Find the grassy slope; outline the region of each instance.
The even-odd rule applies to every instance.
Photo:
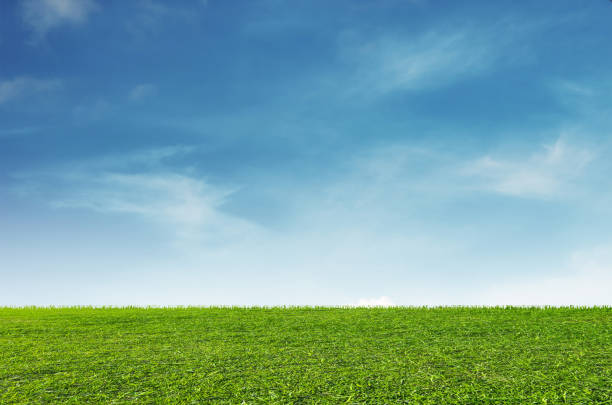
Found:
[[[290,403],[395,403],[404,401],[421,403],[598,403],[612,403],[612,307],[587,309],[481,308],[444,308],[428,309],[406,308],[377,309],[309,308],[266,309],[190,308],[182,309],[0,308],[0,403],[27,402],[150,402]]]

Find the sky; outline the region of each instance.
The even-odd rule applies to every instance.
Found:
[[[182,1],[10,0],[0,2],[0,305],[611,305],[612,293],[612,3],[606,1],[549,0],[534,2],[395,0],[186,0]]]

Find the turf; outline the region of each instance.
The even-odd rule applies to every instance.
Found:
[[[573,404],[612,403],[612,308],[451,308],[159,308],[0,308],[0,403],[283,403],[569,403]]]

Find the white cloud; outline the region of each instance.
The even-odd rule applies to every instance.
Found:
[[[612,117],[612,108],[609,102],[609,95],[612,90],[612,76],[605,74],[596,74],[589,77],[578,80],[556,79],[549,82],[550,91],[556,96],[558,102],[565,106],[570,118],[580,116],[582,121],[593,127],[598,128],[597,131],[608,133],[610,126],[610,117]]]
[[[203,180],[182,174],[167,171],[158,173],[130,174],[120,172],[92,173],[70,179],[73,185],[71,191],[53,201],[53,206],[61,208],[83,208],[103,213],[114,214],[127,214],[134,215],[166,227],[181,238],[198,239],[215,238],[219,240],[236,237],[247,232],[252,226],[247,222],[222,212],[220,208],[233,190],[212,186]]]
[[[147,84],[141,84],[134,87],[129,93],[128,98],[132,101],[141,101],[156,94],[156,85],[145,83]]]
[[[170,20],[179,21],[184,24],[196,22],[201,8],[206,6],[206,3],[198,2],[179,4],[153,0],[141,0],[137,2],[135,1],[129,3],[135,8],[125,23],[126,30],[134,37],[141,39],[150,39],[150,35],[158,33]]]
[[[552,90],[564,96],[581,97],[588,97],[592,96],[596,94],[596,90],[591,86],[587,84],[580,82],[558,79],[560,80],[555,80],[550,83]]]
[[[387,91],[398,89],[414,89],[429,86],[434,86],[453,77],[474,73],[486,68],[488,64],[486,55],[489,51],[482,45],[468,46],[469,41],[462,34],[449,36],[435,34],[419,39],[417,44],[404,45],[383,43],[381,47],[380,76],[384,80],[379,83],[380,90]]]
[[[74,120],[78,123],[81,123],[100,120],[109,114],[113,110],[113,106],[107,101],[102,99],[99,99],[94,102],[89,104],[79,105],[73,108],[72,112]]]
[[[85,209],[109,215],[128,215],[159,226],[179,241],[211,242],[215,244],[232,240],[236,241],[248,236],[257,226],[236,216],[224,213],[222,207],[236,189],[229,186],[212,185],[204,178],[195,175],[188,170],[178,170],[170,168],[165,164],[169,159],[189,153],[194,148],[183,146],[173,146],[119,155],[106,156],[96,159],[70,163],[64,167],[37,173],[22,173],[18,176],[22,184],[29,184],[29,192],[43,193],[53,207],[64,209]],[[54,184],[50,188],[44,184]]]
[[[367,307],[389,307],[395,305],[389,297],[385,296],[382,296],[378,298],[363,298],[359,299],[356,306]]]
[[[160,168],[166,160],[174,158],[181,158],[195,150],[195,147],[183,145],[177,145],[173,146],[161,147],[127,153],[103,156],[93,159],[88,159],[84,161],[71,164],[71,168],[85,171],[100,170],[108,170],[119,171],[136,167],[149,169]]]
[[[133,174],[109,173],[97,176],[93,179],[87,179],[89,184],[92,188],[83,190],[72,199],[62,201],[57,205],[89,208],[103,212],[133,213],[162,222],[199,226],[210,222],[215,213],[215,208],[221,204],[228,193],[210,187],[205,183],[189,177],[172,173],[152,174]]]
[[[594,159],[594,155],[588,150],[570,146],[560,137],[553,145],[544,146],[544,152],[534,154],[525,159],[508,160],[485,156],[468,164],[462,172],[465,176],[473,177],[482,181],[479,187],[501,194],[522,197],[550,197],[564,193],[580,176],[587,165]]]
[[[342,86],[341,94],[353,96],[380,97],[397,91],[410,92],[429,90],[441,87],[492,71],[499,66],[515,66],[533,62],[536,54],[531,50],[530,37],[546,26],[542,23],[532,24],[509,17],[505,17],[499,20],[483,25],[448,23],[417,34],[409,33],[402,30],[384,30],[382,34],[365,37],[355,31],[347,30],[342,33],[338,41],[340,59],[348,68],[341,77],[334,77],[333,82]]]
[[[0,104],[1,104],[37,93],[43,93],[53,91],[61,88],[61,81],[56,79],[40,79],[29,77],[18,77],[14,79],[0,82]]]
[[[365,42],[357,47],[349,45],[344,51],[344,55],[348,62],[357,66],[356,75],[351,78],[352,83],[349,93],[383,94],[395,91],[411,91],[437,87],[459,79],[480,73],[488,69],[498,58],[497,48],[486,41],[486,35],[467,31],[439,32],[433,31],[419,37],[411,38],[389,36]]]
[[[24,135],[32,134],[41,130],[41,127],[37,126],[27,126],[25,127],[12,128],[4,129],[0,129],[0,137],[8,137]]]
[[[89,15],[98,8],[96,3],[92,0],[23,0],[21,4],[22,17],[24,21],[35,33],[41,39],[47,32],[65,23],[72,24],[81,24],[87,21]]]

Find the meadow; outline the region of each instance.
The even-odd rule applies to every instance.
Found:
[[[459,403],[573,404],[612,403],[612,308],[485,308],[469,307],[411,308],[340,308],[312,307],[268,308],[105,308],[75,307],[67,308],[0,308],[0,404],[24,403],[300,403],[417,403],[436,404]]]

